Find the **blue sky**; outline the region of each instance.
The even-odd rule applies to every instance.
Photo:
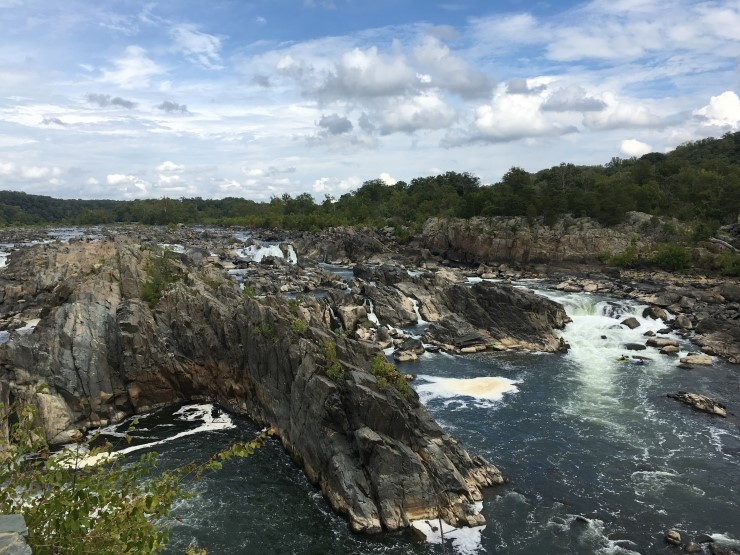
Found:
[[[0,0],[0,188],[70,198],[244,197],[259,201],[284,193],[340,196],[370,179],[403,180],[450,171],[470,171],[487,183],[496,182],[512,165],[533,171],[563,162],[593,164],[670,149],[684,142],[740,129],[740,0],[594,0],[582,2],[503,0],[253,0],[92,1],[88,0]]]

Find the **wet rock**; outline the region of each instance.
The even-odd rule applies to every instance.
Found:
[[[643,310],[642,315],[643,317],[648,318],[664,320],[668,317],[664,309],[656,306],[650,306]]]
[[[709,552],[713,555],[740,555],[740,548],[734,546],[724,545],[716,542],[709,544]]]
[[[404,350],[396,350],[393,354],[393,358],[398,362],[409,362],[414,361],[418,358],[416,354],[412,352]]]
[[[687,356],[680,358],[680,362],[684,364],[695,365],[700,365],[711,366],[713,363],[712,357],[708,355],[701,353],[689,353]]]
[[[630,317],[620,322],[620,324],[625,326],[631,329],[635,329],[640,326],[640,322],[635,318],[634,317]]]
[[[624,349],[632,351],[638,351],[645,350],[647,346],[637,343],[626,343],[622,345]]]
[[[701,394],[680,391],[676,394],[669,394],[668,397],[675,399],[691,406],[697,410],[724,417],[726,417],[726,407],[723,405]]]
[[[686,315],[680,314],[674,319],[674,325],[678,328],[682,330],[689,330],[693,329],[693,325],[690,319]]]
[[[675,354],[679,352],[679,347],[674,345],[666,345],[661,348],[660,351],[661,354]]]
[[[647,340],[646,345],[652,347],[662,348],[666,346],[674,346],[678,347],[680,343],[676,340],[671,338],[657,337],[652,337]]]
[[[700,544],[696,543],[697,542],[690,541],[685,545],[684,550],[687,553],[701,553],[704,551],[703,550]]]
[[[681,545],[681,536],[679,532],[675,530],[667,530],[664,535],[665,541],[670,544],[675,545]]]

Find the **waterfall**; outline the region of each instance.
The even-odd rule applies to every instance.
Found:
[[[374,307],[372,302],[369,298],[365,298],[368,306],[367,310],[368,314],[367,313],[367,318],[377,326],[379,327],[380,323],[378,318],[374,311]]]
[[[419,310],[419,301],[416,299],[409,297],[408,297],[413,306],[413,309],[415,314],[417,318],[417,325],[421,325],[429,323],[421,317]]]

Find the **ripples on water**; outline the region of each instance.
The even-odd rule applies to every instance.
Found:
[[[419,376],[414,385],[433,416],[473,453],[480,453],[499,466],[510,481],[507,485],[486,490],[483,512],[489,523],[480,533],[449,541],[448,553],[567,554],[665,553],[663,530],[674,527],[689,534],[712,533],[729,542],[740,538],[740,436],[737,418],[719,419],[693,410],[665,396],[680,389],[703,393],[728,405],[730,413],[740,402],[738,370],[718,360],[712,368],[683,369],[671,358],[650,349],[637,353],[649,359],[645,366],[615,360],[625,351],[624,343],[644,343],[643,332],[664,327],[662,323],[641,318],[642,306],[587,295],[545,292],[566,306],[573,321],[562,335],[572,348],[568,355],[488,353],[463,357],[425,353],[418,362],[398,366]],[[403,533],[370,538],[353,535],[343,519],[333,514],[323,498],[291,461],[277,441],[271,441],[247,460],[230,461],[221,472],[210,474],[194,485],[195,496],[178,504],[169,553],[180,553],[191,541],[208,548],[210,553],[310,554],[441,553],[440,546],[432,546]],[[208,407],[198,407],[188,414],[159,413],[148,418],[138,441],[145,443],[172,439],[156,446],[164,466],[202,460],[234,440],[253,438],[258,429],[245,420],[228,415],[228,425],[209,430]],[[616,325],[631,314],[642,323],[635,331]],[[170,439],[194,428],[200,433]],[[682,339],[682,354],[693,347]]]

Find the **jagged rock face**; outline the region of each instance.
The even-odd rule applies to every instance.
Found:
[[[154,310],[138,297],[150,254],[131,242],[119,241],[70,246],[40,246],[14,258],[0,279],[6,291],[0,314],[23,316],[23,310],[44,312],[36,329],[30,335],[13,335],[10,342],[0,347],[0,397],[36,403],[49,441],[61,441],[80,428],[100,424],[155,407],[196,398],[208,398],[274,427],[286,448],[337,511],[347,515],[353,530],[369,532],[406,527],[412,519],[441,517],[455,525],[479,525],[484,519],[473,507],[481,497],[480,487],[502,482],[499,470],[480,458],[473,458],[432,420],[413,392],[405,399],[392,386],[382,391],[370,372],[366,346],[333,334],[323,323],[328,319],[322,305],[312,299],[300,306],[275,298],[260,301],[246,297],[232,281],[216,281],[203,256],[199,266],[185,257],[178,263],[184,278],[165,289]],[[325,341],[335,341],[344,377],[334,382],[326,376]],[[298,318],[309,321],[308,329],[293,325]],[[7,294],[8,283],[18,286],[17,293]]]
[[[466,348],[496,344],[494,348],[515,348],[527,350],[553,352],[564,348],[553,330],[563,328],[569,320],[562,306],[545,298],[503,283],[483,282],[471,286],[458,283],[457,276],[448,276],[446,272],[429,273],[412,277],[406,272],[386,265],[378,266],[365,265],[355,268],[355,274],[377,285],[367,283],[362,286],[362,293],[371,300],[381,323],[398,326],[417,322],[410,298],[417,299],[421,318],[431,323],[425,335],[425,340],[451,350],[466,352]],[[333,295],[334,302],[351,302],[350,296]]]
[[[581,218],[568,225],[561,221],[554,228],[536,224],[530,226],[525,218],[478,218],[465,219],[430,218],[424,225],[422,242],[431,252],[457,262],[468,264],[510,262],[521,263],[552,262],[581,262],[596,261],[600,254],[607,251],[618,252],[629,246],[634,230],[621,230],[604,228],[588,218]]]

